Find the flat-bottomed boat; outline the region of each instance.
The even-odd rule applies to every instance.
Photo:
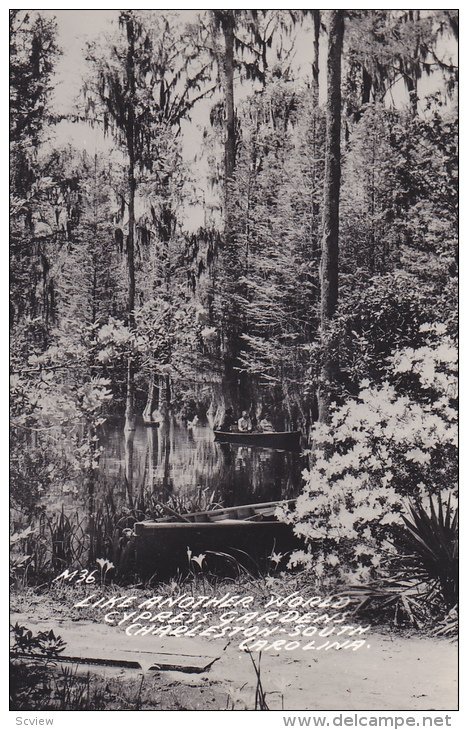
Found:
[[[226,572],[238,563],[252,571],[273,552],[284,553],[298,547],[300,543],[290,525],[278,521],[275,516],[278,505],[287,503],[290,508],[296,500],[287,500],[225,508],[182,515],[174,514],[155,520],[138,522],[134,526],[137,565],[143,573],[166,576],[178,571],[187,572],[197,567],[191,558],[203,555],[203,567],[212,570]]]
[[[257,446],[282,450],[294,451],[300,449],[300,431],[278,432],[268,431],[270,432],[231,432],[215,430],[215,441],[227,443],[231,443],[252,446]]]

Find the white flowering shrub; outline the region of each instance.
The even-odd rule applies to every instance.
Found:
[[[292,511],[282,510],[279,517],[294,525],[295,532],[306,539],[305,549],[292,554],[290,565],[309,564],[318,577],[330,571],[345,579],[365,580],[371,577],[380,564],[384,549],[392,549],[389,540],[411,500],[424,502],[431,494],[456,495],[457,453],[456,369],[457,351],[454,341],[446,334],[444,324],[421,326],[427,342],[424,346],[414,349],[408,347],[395,352],[389,359],[387,380],[378,386],[363,380],[358,396],[335,407],[329,425],[317,424],[311,436],[315,447],[311,455],[311,468],[304,472],[305,486]],[[320,551],[310,543],[319,540]]]

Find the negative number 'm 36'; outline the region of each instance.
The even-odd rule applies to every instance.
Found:
[[[91,584],[95,582],[94,574],[98,571],[96,569],[90,572],[86,569],[70,571],[67,567],[61,574],[54,578],[53,583],[61,580],[71,582],[78,584],[82,583]]]

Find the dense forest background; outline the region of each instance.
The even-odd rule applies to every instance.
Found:
[[[457,66],[458,17],[456,11],[285,11],[205,10],[195,19],[158,11],[120,11],[113,25],[84,49],[82,90],[66,122],[96,128],[106,142],[97,153],[57,143],[52,130],[65,120],[51,105],[60,50],[56,24],[49,13],[13,10],[10,15],[11,151],[11,341],[12,493],[14,508],[32,512],[43,494],[72,470],[81,477],[85,494],[92,494],[100,459],[100,427],[109,414],[124,414],[127,433],[141,413],[207,418],[212,426],[222,419],[227,406],[268,414],[277,429],[302,429],[305,445],[312,444],[314,423],[346,427],[332,409],[345,407],[366,388],[390,388],[389,364],[400,354],[393,376],[415,403],[423,404],[434,382],[413,383],[415,368],[401,366],[403,352],[429,379],[450,351],[457,331]],[[299,75],[294,54],[296,33],[307,38],[305,68]],[[193,122],[200,104],[209,104],[209,118],[198,136]],[[202,211],[203,224],[195,230],[190,223],[192,211]],[[201,140],[197,161],[187,155],[192,140]],[[445,391],[443,408],[454,408],[454,393]],[[442,338],[448,347],[434,359]]]

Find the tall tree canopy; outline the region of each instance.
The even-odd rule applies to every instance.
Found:
[[[84,51],[82,93],[66,121],[76,130],[89,123],[103,134],[94,155],[54,138],[60,121],[53,108],[54,66],[59,55],[56,24],[50,13],[11,12],[12,287],[11,296],[13,371],[19,379],[16,417],[26,412],[28,429],[51,428],[51,394],[54,388],[86,424],[86,460],[104,412],[125,415],[129,431],[139,413],[179,414],[192,402],[216,424],[227,405],[259,415],[267,411],[276,428],[301,428],[306,438],[314,421],[329,419],[334,406],[359,393],[361,380],[384,381],[390,354],[400,348],[423,346],[420,327],[439,318],[450,333],[455,332],[457,185],[456,63],[447,50],[459,32],[454,11],[291,11],[207,10],[185,22],[184,12],[124,10]],[[89,403],[89,385],[97,397]]]

